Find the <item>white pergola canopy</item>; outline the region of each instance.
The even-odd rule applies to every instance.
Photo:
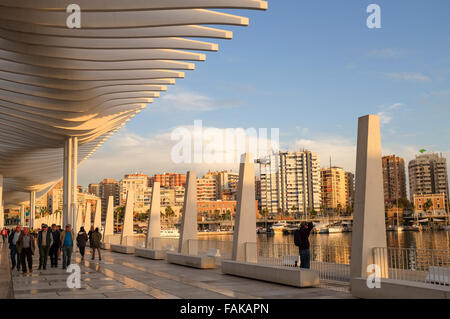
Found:
[[[194,64],[186,61],[205,61],[205,55],[194,51],[218,51],[218,44],[186,38],[207,38],[232,39],[232,32],[203,26],[211,24],[247,26],[248,18],[213,11],[208,9],[267,9],[267,2],[256,0],[22,0],[0,0],[0,175],[4,176],[4,200],[6,206],[16,205],[28,201],[30,191],[38,192],[37,198],[43,194],[62,177],[63,144],[68,136],[77,137],[79,142],[78,162],[85,160],[113,134],[170,85],[175,84],[175,79],[184,77],[184,70],[194,70]],[[69,14],[65,10],[74,2],[81,7],[81,29],[69,29],[65,23]]]

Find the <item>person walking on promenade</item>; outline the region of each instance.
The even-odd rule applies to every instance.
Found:
[[[101,259],[101,255],[100,248],[102,236],[100,233],[98,228],[95,228],[95,230],[92,234],[91,238],[92,256],[92,260],[95,260],[95,253],[96,249],[98,251],[99,259],[100,261]]]
[[[11,269],[14,269],[17,265],[17,271],[20,271],[21,265],[20,259],[20,255],[17,250],[17,242],[21,233],[21,227],[22,226],[18,225],[15,230],[11,232],[8,239],[10,252],[11,261],[12,267]]]
[[[89,243],[90,248],[93,248],[92,241],[92,235],[94,232],[94,228],[92,225],[88,233]]]
[[[57,224],[52,224],[51,229],[52,243],[50,246],[49,252],[51,263],[51,267],[55,267],[56,268],[58,264],[58,256],[60,248],[60,237],[61,233],[57,230],[56,225]]]
[[[62,250],[61,246],[60,245],[58,252],[58,260],[61,260]],[[63,231],[61,225],[57,225],[57,229],[60,235],[61,235]]]
[[[308,222],[302,222],[299,229],[296,230],[294,234],[294,241],[295,245],[299,247],[300,263],[300,268],[310,269],[310,248],[309,237],[310,233],[314,227],[312,222],[306,223]]]
[[[88,237],[85,231],[84,227],[81,227],[76,239],[77,243],[81,256],[81,260],[84,260],[85,250],[86,244],[88,240]]]
[[[23,274],[27,274],[27,262],[28,264],[28,269],[29,273],[32,273],[32,255],[34,255],[35,247],[35,242],[34,237],[30,234],[29,230],[26,226],[21,234],[17,242],[17,249],[20,255],[21,262],[22,266],[22,270]]]
[[[71,264],[71,257],[72,255],[75,238],[74,233],[72,229],[70,224],[68,224],[65,229],[66,230],[61,233],[61,245],[63,257],[63,264],[62,268],[65,269]]]
[[[1,231],[2,239],[3,239],[3,243],[5,243],[8,233],[7,229],[6,228],[5,226]]]
[[[46,269],[49,252],[49,250],[53,243],[53,237],[46,224],[42,225],[42,229],[38,234],[38,239],[39,257],[40,255],[39,262],[39,271],[42,267],[45,271]]]

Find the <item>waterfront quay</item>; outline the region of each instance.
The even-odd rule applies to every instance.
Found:
[[[331,285],[303,289],[222,274],[220,269],[212,269],[204,270],[170,264],[163,260],[150,260],[128,255],[120,254],[109,251],[102,251],[102,261],[92,261],[88,252],[83,263],[78,253],[76,260],[81,270],[81,288],[68,288],[66,281],[70,274],[60,267],[43,270],[38,270],[38,257],[34,255],[33,272],[24,276],[16,270],[12,270],[12,286],[15,299],[267,299],[340,299],[352,298],[349,293]]]

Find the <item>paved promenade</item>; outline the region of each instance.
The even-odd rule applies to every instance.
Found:
[[[109,298],[132,299],[176,299],[180,298],[195,299],[248,298],[252,299],[267,298],[295,299],[300,298],[312,298],[316,299],[331,298],[352,298],[349,294],[331,289],[319,288],[308,288],[302,289],[221,274],[220,269],[210,270],[202,270],[169,264],[165,261],[153,261],[130,255],[125,255],[102,250],[102,261],[92,261],[89,250],[82,264],[77,253],[77,261],[81,268],[81,289],[71,289],[67,287],[66,282],[69,274],[62,269],[60,264],[57,269],[47,267],[47,270],[37,270],[38,264],[38,255],[34,256],[33,273],[25,275],[14,270],[12,275],[14,294],[16,299],[45,298],[72,299],[76,298],[101,299]]]
[[[11,275],[10,268],[10,256],[7,242],[4,245],[2,241],[0,244],[0,299],[9,299],[13,298],[13,291]]]

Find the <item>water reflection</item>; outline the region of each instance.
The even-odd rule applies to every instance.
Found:
[[[450,235],[448,231],[422,232],[405,231],[407,232],[386,232],[387,247],[406,248],[431,249],[449,250],[450,245]],[[310,239],[311,245],[328,247],[329,246],[351,246],[352,233],[334,233],[330,234],[311,234]],[[274,244],[293,244],[293,235],[274,234],[274,235],[259,234],[257,237],[258,242],[264,242]],[[199,237],[199,240],[222,241],[233,241],[233,235],[208,235]],[[139,245],[145,238],[141,237],[135,239],[135,244]]]

